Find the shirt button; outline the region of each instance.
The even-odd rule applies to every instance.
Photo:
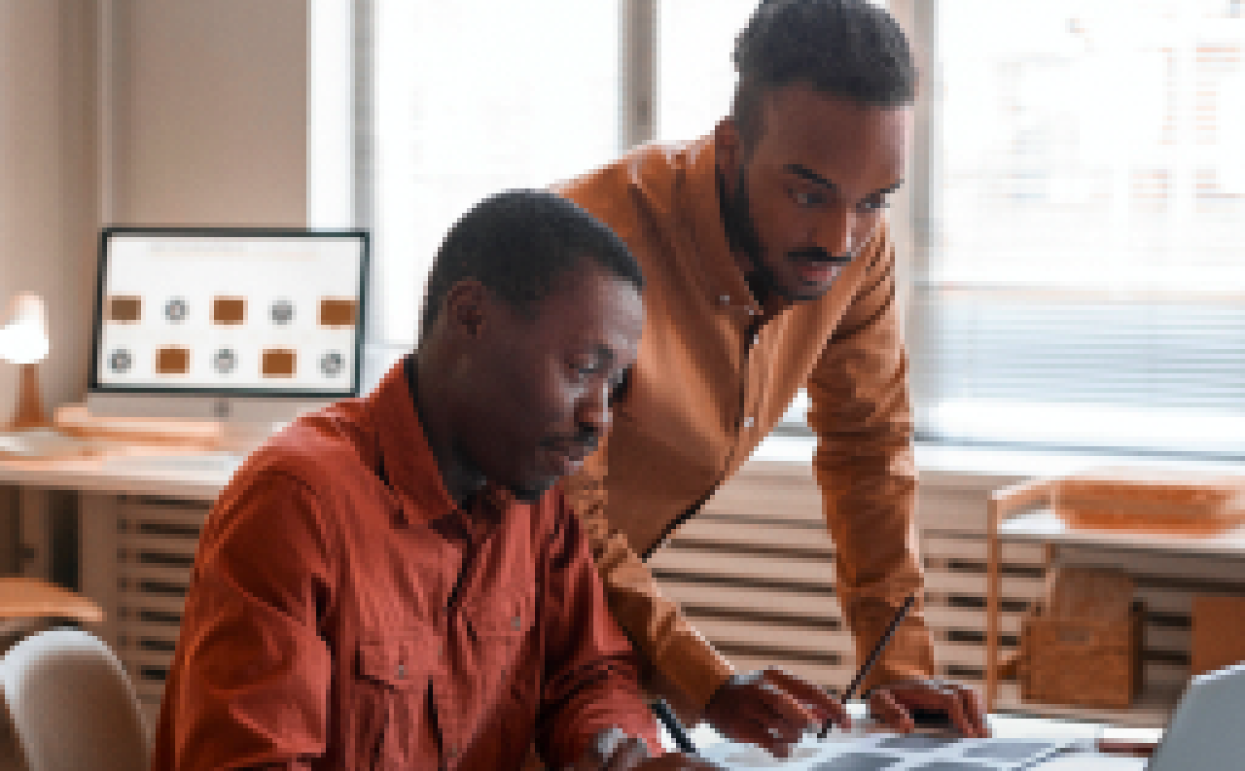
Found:
[[[719,304],[725,306],[730,304],[731,298],[729,294],[723,294],[718,297]]]
[[[748,308],[748,313],[751,317],[752,316],[758,315],[759,311],[754,308],[749,307],[751,308]]]
[[[452,759],[456,757],[458,753],[458,749],[456,745],[450,745],[447,750],[447,756]]]
[[[743,428],[752,428],[754,424],[754,418],[750,417],[745,417],[742,422]]]
[[[404,679],[406,672],[404,664],[399,664],[397,668],[397,679]]]
[[[512,619],[511,623],[512,629],[516,630],[520,629],[521,625],[521,620],[520,616],[515,615]]]

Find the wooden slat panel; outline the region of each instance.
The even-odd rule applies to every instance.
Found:
[[[697,517],[682,526],[664,549],[678,549],[688,542],[717,545],[724,549],[741,548],[745,551],[752,548],[761,547],[765,549],[788,548],[800,551],[823,551],[829,558],[833,553],[832,543],[823,527],[789,526],[777,525],[763,521],[710,519],[705,517]]]
[[[927,606],[925,613],[927,623],[932,629],[943,630],[969,630],[984,633],[986,628],[986,613],[982,610],[936,606],[932,607]],[[1003,634],[1019,634],[1024,613],[1000,613],[1000,629]]]
[[[183,610],[185,602],[184,598],[137,592],[127,592],[122,605],[127,612],[134,613],[144,610],[150,610],[163,613],[174,613],[180,615]]]
[[[149,667],[167,669],[172,660],[172,654],[159,651],[150,651],[141,649],[132,643],[122,642],[118,647],[118,656],[126,665],[131,672],[136,672],[142,667]]]
[[[833,618],[841,618],[841,611],[837,597],[817,593],[794,591],[783,591],[766,588],[678,582],[674,580],[665,580],[660,583],[664,593],[681,604],[707,607],[730,608],[748,611],[787,613]]]
[[[986,578],[985,574],[969,573],[955,573],[929,570],[926,574],[926,583],[928,588],[933,591],[964,594],[984,597],[986,593]],[[1010,575],[1003,575],[1002,580],[1002,593],[1005,598],[1034,599],[1040,596],[1044,588],[1044,579]]]
[[[121,579],[129,581],[129,592],[138,590],[137,583],[146,580],[185,587],[189,584],[190,577],[188,568],[159,566],[130,563],[124,563],[119,566],[119,574]]]
[[[830,653],[852,652],[853,648],[852,636],[845,631],[840,631],[801,626],[760,623],[743,620],[694,617],[691,622],[705,637],[717,646],[742,645],[776,647],[814,656]]]
[[[663,551],[654,554],[648,563],[651,569],[674,574],[719,575],[742,579],[748,578],[780,582],[811,584],[831,584],[835,581],[833,562],[795,556],[781,557],[705,552],[697,550]]]
[[[922,556],[964,560],[980,562],[984,571],[988,553],[985,536],[973,537],[955,537],[926,535],[922,540]],[[1044,549],[1039,545],[1024,543],[1004,543],[1003,548],[1003,559],[1006,564],[1039,567],[1044,565]]]
[[[152,535],[128,533],[121,536],[118,541],[121,548],[133,552],[146,551],[171,554],[193,559],[197,546],[197,539],[164,535]]]
[[[146,622],[139,620],[132,619],[127,621],[124,633],[132,644],[136,641],[144,639],[161,641],[176,642],[179,631],[179,624],[166,624]]]

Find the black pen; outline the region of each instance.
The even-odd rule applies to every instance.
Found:
[[[842,697],[842,701],[844,705],[855,695],[856,690],[863,681],[882,654],[897,629],[916,602],[917,594],[913,592],[905,601],[859,669]],[[828,719],[817,736],[823,739],[832,726],[832,722]]]
[[[690,736],[666,701],[658,697],[649,706],[664,725],[680,751],[685,754],[696,755],[697,749]]]

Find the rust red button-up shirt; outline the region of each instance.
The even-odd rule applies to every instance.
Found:
[[[403,364],[399,364],[369,398],[347,401],[295,423],[254,454],[222,493],[202,534],[176,655],[164,697],[153,766],[156,771],[268,766],[316,769],[520,769],[533,741],[554,768],[572,761],[600,729],[613,724],[645,739],[659,753],[655,724],[640,697],[631,647],[607,611],[596,571],[577,521],[556,489],[534,505],[523,504],[491,488],[460,509],[446,491],[418,420]]]

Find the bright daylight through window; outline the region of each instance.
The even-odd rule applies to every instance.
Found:
[[[1040,3],[956,0],[937,3],[934,42],[939,69],[930,156],[933,210],[909,337],[921,436],[934,440],[1245,455],[1245,46],[1242,2],[1230,0],[1149,0],[1124,4],[1107,0],[1046,0]]]
[[[1242,0],[1114,0],[994,1],[896,2],[923,57],[922,97],[931,101],[930,131],[914,147],[912,228],[903,205],[891,211],[911,281],[908,336],[920,439],[942,442],[1245,455],[1245,141],[1245,21]],[[705,135],[728,110],[735,77],[729,53],[757,0],[536,0],[518,4],[481,0],[357,0],[371,22],[355,39],[370,67],[362,128],[367,145],[365,222],[374,232],[373,342],[407,345],[415,339],[423,277],[445,231],[472,203],[504,187],[540,186],[593,169],[625,152],[630,137],[683,140]],[[800,422],[802,402],[788,416]]]

